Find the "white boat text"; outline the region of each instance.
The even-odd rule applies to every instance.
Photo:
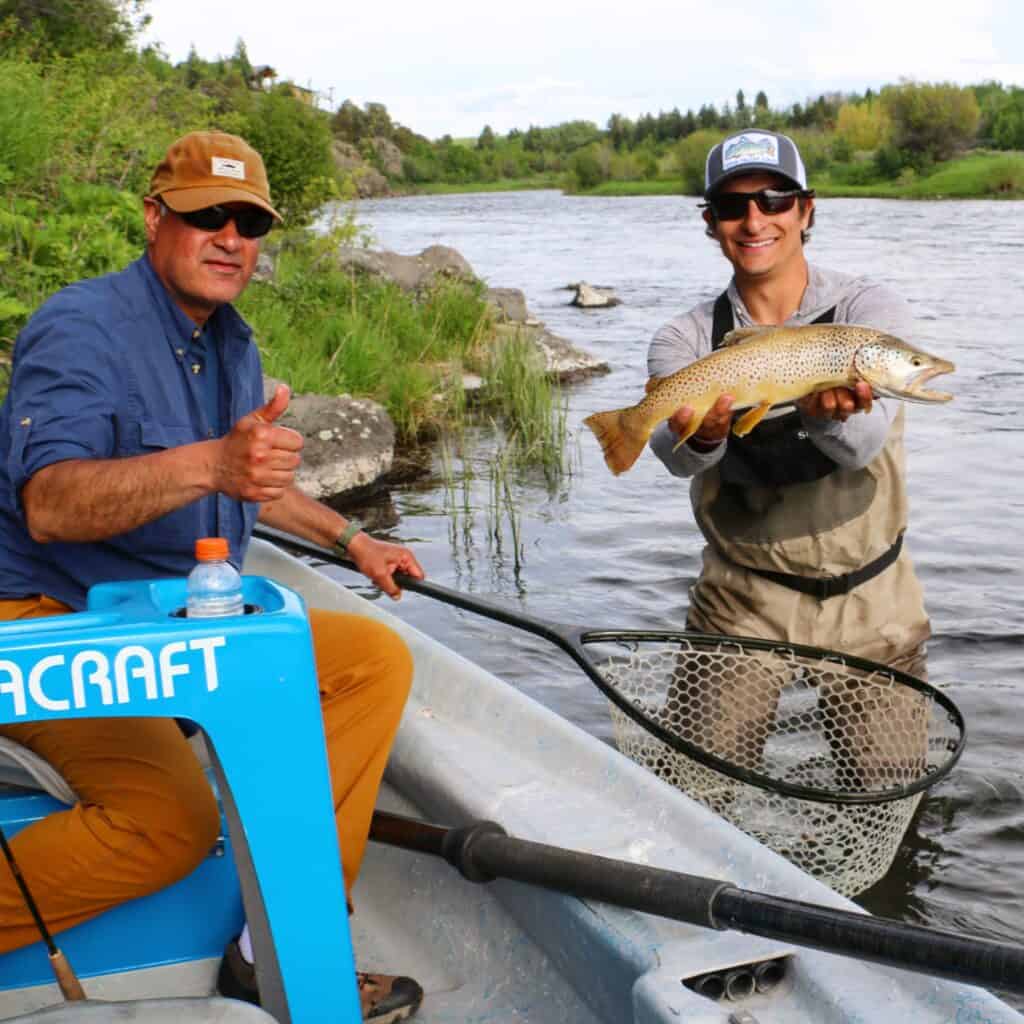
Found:
[[[59,712],[99,705],[128,704],[140,698],[140,686],[146,701],[174,698],[176,680],[199,679],[209,693],[215,691],[219,685],[216,650],[227,645],[226,636],[213,636],[170,642],[155,650],[136,644],[124,646],[111,656],[98,649],[83,649],[73,655],[53,654],[42,657],[26,670],[14,660],[0,658],[0,694],[10,696],[15,717],[26,716],[29,702],[41,710]],[[54,694],[68,694],[70,683],[70,697]]]

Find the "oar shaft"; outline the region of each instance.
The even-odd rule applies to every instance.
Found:
[[[825,951],[969,983],[1020,993],[1024,992],[1024,951],[1018,946],[796,901],[729,887],[716,896],[713,915],[720,927],[784,940]]]
[[[646,866],[509,837],[499,825],[485,821],[453,830],[423,823],[424,834],[417,836],[419,822],[376,813],[371,838],[444,857],[466,877],[479,883],[504,878],[708,928],[742,931],[842,955],[1016,993],[1024,993],[1024,950],[1015,946],[744,890],[724,881]]]

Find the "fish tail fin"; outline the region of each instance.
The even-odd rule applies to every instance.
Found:
[[[584,420],[584,424],[590,428],[601,445],[606,463],[616,476],[632,467],[644,449],[649,434],[639,434],[628,425],[624,414],[632,411],[626,408],[604,412],[593,413]]]

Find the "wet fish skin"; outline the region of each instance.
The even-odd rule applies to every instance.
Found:
[[[617,475],[629,469],[640,455],[655,427],[685,404],[695,410],[687,431],[678,441],[682,445],[697,429],[721,393],[734,396],[733,410],[750,409],[732,427],[739,437],[752,430],[772,406],[795,401],[812,393],[838,387],[853,387],[860,379],[868,382],[877,395],[915,402],[947,402],[953,396],[923,387],[934,376],[955,371],[955,364],[917,349],[893,335],[865,326],[844,324],[814,324],[800,327],[758,327],[735,330],[726,335],[722,347],[658,382],[641,402],[631,407],[595,413],[583,420],[601,443],[607,465]]]

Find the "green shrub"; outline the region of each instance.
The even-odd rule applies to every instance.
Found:
[[[331,151],[330,123],[323,113],[289,95],[273,93],[252,93],[238,115],[238,130],[263,158],[271,184],[274,204],[290,226],[307,225],[326,201],[337,194],[337,183]]]
[[[695,132],[681,140],[675,148],[675,160],[678,173],[682,179],[682,192],[688,195],[700,195],[704,193],[706,157],[711,147],[723,139],[722,132],[703,129]]]

